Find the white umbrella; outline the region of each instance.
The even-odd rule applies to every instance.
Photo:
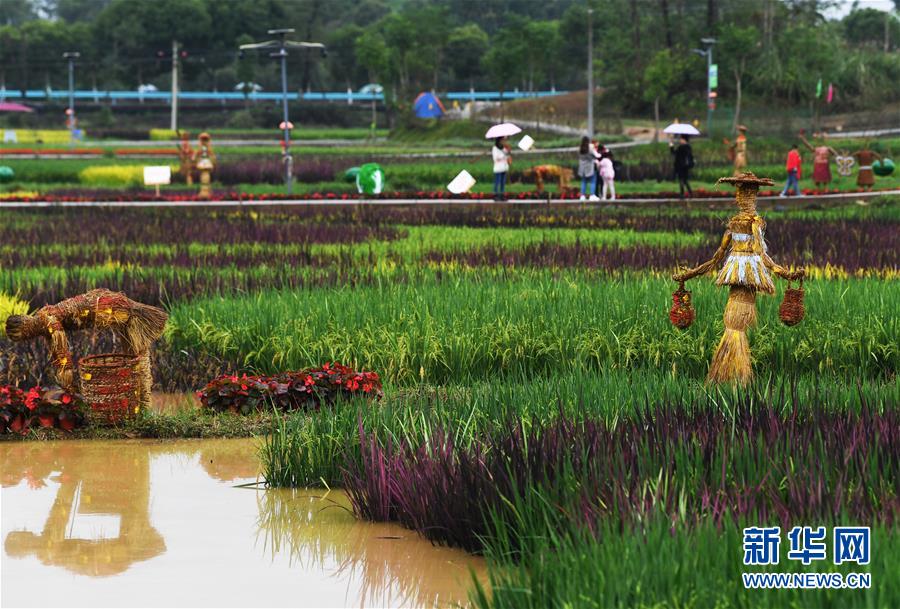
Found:
[[[256,83],[252,82],[241,82],[234,86],[234,91],[238,91],[259,92],[263,90],[262,86]]]
[[[683,135],[690,135],[695,136],[700,134],[699,130],[690,124],[688,123],[673,123],[666,127],[663,131],[668,134]]]
[[[487,132],[485,136],[486,139],[494,139],[498,137],[502,137],[511,136],[519,133],[523,130],[512,123],[502,123],[491,127]]]

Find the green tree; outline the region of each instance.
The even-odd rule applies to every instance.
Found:
[[[480,60],[489,47],[489,41],[487,33],[476,24],[470,23],[453,29],[449,34],[446,47],[446,55],[448,64],[456,78],[467,81],[470,87],[473,86],[473,80],[483,74]]]
[[[896,47],[900,39],[900,23],[895,16],[889,12],[868,8],[862,8],[850,12],[842,21],[846,41],[855,46],[866,46],[878,48],[888,51]]]
[[[720,32],[717,46],[720,53],[720,63],[727,66],[734,77],[735,91],[735,108],[732,128],[732,132],[736,132],[740,120],[743,96],[743,86],[744,76],[748,66],[753,64],[760,52],[760,39],[758,29],[752,26],[743,27],[732,23],[724,26]]]
[[[660,118],[660,101],[663,97],[671,95],[674,85],[682,78],[683,64],[673,53],[670,49],[666,48],[657,52],[644,69],[643,82],[644,100],[653,103],[655,124],[654,141],[658,141],[658,137]]]

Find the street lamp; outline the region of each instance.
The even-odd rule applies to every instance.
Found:
[[[290,124],[288,111],[287,82],[287,75],[286,60],[288,55],[287,48],[307,49],[316,48],[320,49],[323,57],[326,53],[325,46],[321,43],[293,41],[286,39],[287,35],[294,33],[295,29],[289,28],[268,30],[268,34],[277,36],[277,40],[273,40],[256,43],[245,44],[240,46],[241,51],[257,49],[278,49],[268,55],[271,57],[280,59],[281,67],[282,91],[283,120],[282,124],[284,141],[284,153],[283,160],[285,167],[285,181],[288,195],[292,193],[292,171],[293,161],[290,151]]]
[[[593,78],[593,34],[592,19],[593,9],[588,7],[587,12],[587,102],[587,136],[592,140],[594,135],[593,98],[594,89]]]
[[[75,115],[74,92],[74,61],[81,57],[79,52],[65,52],[62,57],[68,60],[68,83],[69,95],[68,112],[67,110],[71,141],[75,142],[75,130],[76,126]]]
[[[700,39],[706,49],[692,49],[693,52],[707,58],[707,135],[711,135],[711,130],[712,112],[715,104],[714,99],[715,95],[712,89],[713,87],[712,72],[713,45],[718,41],[714,38],[707,37]]]

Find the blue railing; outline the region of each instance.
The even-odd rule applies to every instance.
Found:
[[[483,101],[508,100],[533,97],[547,97],[565,93],[568,91],[506,91],[502,93],[498,91],[454,91],[438,94],[441,99],[452,101]],[[166,91],[145,92],[131,91],[113,91],[75,90],[74,94],[75,100],[97,100],[163,101],[167,103],[171,102],[171,93]],[[286,95],[290,101],[301,99],[311,101],[360,102],[383,101],[383,93],[333,92],[307,92],[300,94],[296,92],[290,92]],[[182,100],[199,100],[212,101],[245,100],[245,94],[240,92],[195,91],[180,91],[178,97]],[[25,92],[24,100],[67,100],[69,95],[68,90],[54,90],[30,89]],[[247,94],[247,98],[253,101],[279,101],[283,98],[281,92],[257,92]],[[0,89],[0,99],[23,99],[20,90]]]

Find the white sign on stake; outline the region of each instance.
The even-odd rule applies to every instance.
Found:
[[[528,135],[524,135],[519,141],[518,146],[521,150],[526,151],[531,149],[535,142],[533,138]]]
[[[466,170],[462,170],[450,183],[447,188],[452,194],[462,194],[468,192],[476,182],[473,176]]]
[[[144,178],[144,182],[146,186],[155,186],[156,196],[160,196],[160,185],[169,185],[171,182],[171,166],[146,166],[143,168]]]

